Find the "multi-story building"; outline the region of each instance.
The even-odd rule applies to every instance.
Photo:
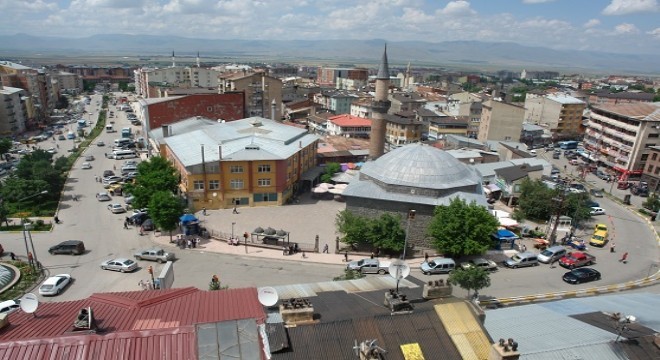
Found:
[[[467,135],[471,137],[476,138],[478,134],[482,111],[482,105],[485,95],[466,92],[454,93],[449,97],[450,101],[454,101],[458,102],[458,115],[462,117],[468,117],[469,119]]]
[[[328,134],[336,136],[354,137],[361,138],[369,138],[372,120],[367,118],[356,117],[348,114],[343,114],[328,118],[326,127]]]
[[[514,141],[519,138],[524,120],[525,109],[521,106],[491,99],[484,102],[482,108],[482,116],[480,121],[480,125],[477,137],[478,140],[484,142],[487,140],[504,141]]]
[[[364,68],[344,68],[324,67],[320,67],[317,72],[317,83],[321,86],[337,87],[337,79],[340,78],[360,81],[365,84],[368,80],[368,69]]]
[[[424,107],[427,101],[417,93],[409,92],[403,93],[394,93],[389,95],[388,98],[391,103],[388,113],[393,114],[408,111],[412,111],[417,110]]]
[[[24,98],[27,92],[23,89],[5,86],[0,83],[0,136],[16,136],[22,133],[26,130],[26,125],[27,115]]]
[[[428,136],[428,140],[438,140],[445,139],[449,135],[454,135],[467,136],[468,134],[469,118],[462,116],[439,116],[431,119],[429,123]]]
[[[55,66],[56,69],[61,70],[78,75],[82,78],[84,82],[93,83],[109,83],[130,82],[134,80],[134,68],[127,66],[98,66],[76,65],[71,65],[69,66]]]
[[[162,92],[157,90],[162,87],[188,88],[192,89],[196,88],[213,89],[217,89],[219,85],[218,76],[223,73],[217,70],[198,67],[194,67],[175,66],[164,68],[142,68],[135,70],[135,76],[136,92],[140,95],[146,98],[153,97],[158,97]]]
[[[257,206],[284,205],[300,189],[303,173],[316,167],[316,150],[318,146],[319,137],[308,133],[306,129],[294,127],[260,117],[253,117],[225,123],[202,124],[193,128],[185,121],[153,130],[151,135],[160,145],[160,155],[173,162],[181,177],[180,189],[189,206],[194,209],[220,209],[238,206]]]
[[[264,72],[250,72],[244,71],[239,73],[225,74],[220,76],[219,92],[222,93],[239,91],[245,93],[245,112],[248,117],[258,117],[271,118],[274,120],[280,120],[283,114],[282,109],[282,90],[283,84],[281,80],[268,75]]]
[[[337,115],[344,114],[350,114],[352,104],[362,98],[357,94],[352,92],[332,90],[325,90],[314,95],[314,101],[321,106]]]
[[[371,106],[373,99],[370,95],[369,97],[364,97],[359,99],[352,102],[350,108],[350,115],[365,118],[370,118],[371,114]]]
[[[0,81],[3,85],[22,89],[26,90],[27,96],[31,97],[34,109],[34,113],[32,117],[37,123],[45,121],[55,107],[56,99],[53,90],[50,75],[41,70],[38,70],[18,64],[5,61],[0,61]],[[36,124],[28,121],[28,128]]]
[[[598,161],[618,172],[621,178],[627,178],[631,176],[640,176],[647,167],[648,158],[652,151],[652,147],[660,145],[660,105],[653,103],[629,103],[625,104],[592,106],[584,139],[585,147],[593,152]]]
[[[639,92],[626,92],[610,93],[608,89],[608,91],[604,91],[596,92],[589,94],[589,105],[596,105],[609,104],[613,105],[623,103],[642,103],[653,102],[655,94],[651,93]]]
[[[566,95],[557,95],[535,96],[528,94],[525,101],[525,111],[524,118],[527,123],[538,125],[543,127],[549,130],[555,139],[565,139],[576,138],[581,134],[582,119],[583,113],[586,107],[586,103],[574,97]]]
[[[385,125],[386,129],[385,133],[387,146],[391,149],[404,145],[413,143],[420,142],[424,130],[424,126],[423,122],[415,118],[414,116],[406,117],[399,116],[395,114],[385,114]]]
[[[649,149],[649,157],[648,155],[646,166],[643,171],[642,175],[641,180],[647,182],[650,192],[658,192],[660,189],[660,146],[651,146]]]
[[[54,83],[53,88],[56,88],[58,94],[66,93],[71,94],[78,94],[82,93],[83,89],[83,80],[79,75],[68,72],[62,71],[50,72],[51,79]]]

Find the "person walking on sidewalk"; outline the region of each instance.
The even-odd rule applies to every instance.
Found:
[[[233,214],[238,214],[237,208],[235,205],[233,209]]]
[[[625,252],[619,261],[620,262],[624,263],[625,265],[627,262],[628,252]]]
[[[325,244],[323,249],[323,253],[329,253],[329,248],[328,244]]]
[[[348,262],[348,251],[345,251],[344,256],[344,262]]]
[[[610,252],[613,253],[615,252],[615,246],[616,246],[614,242],[612,242],[610,246]]]

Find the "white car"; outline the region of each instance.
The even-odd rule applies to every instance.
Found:
[[[96,197],[99,202],[107,201],[111,201],[111,197],[105,192],[100,192],[96,194]]]
[[[84,162],[83,164],[82,162],[81,169],[91,169],[92,167],[90,163],[88,162]]]
[[[99,141],[95,144],[100,147],[101,147],[105,146],[105,143],[103,141]]]
[[[595,215],[605,215],[606,213],[604,209],[599,207],[592,207],[590,213],[590,215],[594,216]]]
[[[0,314],[8,314],[13,312],[19,309],[21,307],[20,306],[16,301],[12,300],[5,300],[7,301],[0,302]]]
[[[122,205],[117,203],[112,203],[114,204],[109,204],[107,207],[112,213],[117,214],[126,212],[126,210]]]
[[[71,275],[67,274],[60,274],[47,278],[42,284],[39,288],[39,294],[45,296],[54,296],[59,294],[72,280]]]

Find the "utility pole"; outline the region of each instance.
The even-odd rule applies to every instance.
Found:
[[[558,198],[553,198],[553,200],[558,202],[557,210],[556,210],[554,222],[550,238],[551,247],[552,246],[556,245],[557,235],[556,233],[563,207],[565,199],[565,190],[564,183],[558,186],[560,193]]]

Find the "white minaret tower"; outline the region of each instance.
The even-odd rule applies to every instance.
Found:
[[[172,63],[172,67],[176,67],[175,59],[175,55],[173,50],[172,53],[172,58],[171,56]]]
[[[199,52],[197,52],[196,63],[197,67],[200,68],[200,59]]]
[[[375,96],[372,102],[372,123],[370,136],[369,155],[370,160],[374,160],[383,155],[384,150],[386,130],[385,117],[392,103],[388,99],[390,76],[388,66],[387,49],[386,44],[377,75],[376,80]]]

